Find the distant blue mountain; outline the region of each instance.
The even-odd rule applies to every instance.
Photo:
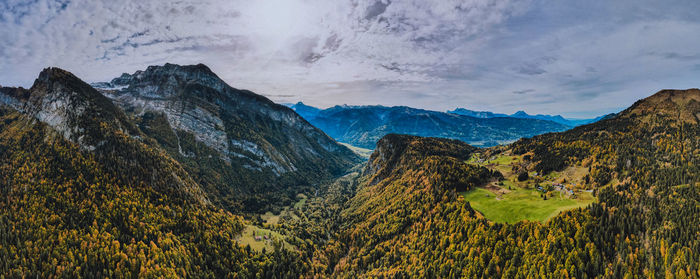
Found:
[[[590,119],[569,119],[565,118],[560,115],[542,115],[544,114],[530,115],[523,111],[519,111],[515,113],[510,115],[485,111],[476,111],[470,110],[463,108],[457,108],[451,111],[446,111],[450,113],[480,118],[510,117],[525,119],[537,119],[551,121],[572,127],[588,124],[596,122],[606,116],[605,115]]]
[[[321,110],[321,109],[314,107],[306,105],[303,102],[299,102],[295,104],[284,104],[291,108],[304,118],[308,120],[314,118],[318,115]]]
[[[402,106],[396,107],[372,106],[336,106],[322,110],[300,103],[295,104],[286,104],[311,123],[338,141],[365,148],[373,149],[377,141],[387,134],[393,133],[413,135],[428,137],[438,137],[456,139],[481,147],[498,145],[512,142],[523,137],[530,137],[544,133],[568,130],[571,126],[547,120],[509,117],[476,117],[443,112],[424,110]]]
[[[511,116],[505,114],[495,113],[487,111],[478,111],[470,110],[462,108],[455,108],[457,109],[450,111],[446,111],[449,113],[457,114],[479,118],[485,118],[504,117],[509,117]]]

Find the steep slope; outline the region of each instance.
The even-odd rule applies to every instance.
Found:
[[[549,121],[529,119],[503,118],[478,118],[447,113],[417,109],[406,107],[360,106],[336,106],[319,112],[315,117],[308,119],[312,124],[318,127],[336,140],[359,147],[373,149],[377,141],[385,135],[392,133],[455,139],[461,140],[476,146],[490,146],[512,142],[522,137],[529,137],[549,132],[564,131],[570,127]]]
[[[111,98],[125,110],[144,133],[156,139],[159,145],[184,166],[203,187],[212,201],[234,211],[265,211],[291,202],[298,193],[312,191],[317,182],[340,175],[361,160],[354,153],[311,125],[288,108],[274,103],[264,97],[248,91],[235,89],[229,86],[203,65],[182,66],[167,64],[163,66],[151,66],[144,71],[138,71],[132,75],[124,74],[108,83],[97,84],[105,95]]]
[[[243,228],[242,219],[212,206],[199,186],[179,164],[159,149],[151,148],[152,140],[141,133],[111,101],[71,74],[54,67],[42,72],[31,89],[0,88],[0,225],[0,276],[16,278],[87,277],[222,277],[233,274],[244,277],[280,275],[279,267],[295,267],[300,272],[304,272],[297,252],[281,250],[265,255],[251,253],[233,240]]]
[[[494,224],[480,217],[456,192],[480,186],[493,179],[501,178],[499,173],[465,162],[476,149],[463,143],[442,139],[388,135],[380,141],[365,171],[365,182],[348,204],[348,208],[343,212],[344,228],[340,233],[340,242],[345,243],[346,247],[330,251],[334,277],[348,277],[454,278],[458,277],[475,278],[514,278],[518,274],[535,277],[543,264],[564,254],[575,246],[567,242],[556,245],[547,239],[574,237],[576,230],[568,227],[569,219],[586,222],[589,227],[592,221],[579,212],[555,219],[556,225],[550,229],[538,223],[525,222],[514,225]],[[550,277],[562,276],[562,272],[552,273],[542,271]],[[524,251],[539,251],[525,255]],[[582,263],[578,268],[586,268]],[[527,273],[534,268],[534,273]]]
[[[494,154],[509,149],[514,153],[527,155],[521,167],[546,173],[574,166],[588,168],[591,182],[599,201],[586,208],[564,212],[544,223],[524,221],[513,224],[493,223],[476,214],[454,189],[455,181],[484,181],[481,172],[460,172],[465,169],[479,170],[477,166],[464,166],[464,158],[442,153],[435,146],[450,146],[449,142],[426,144],[420,139],[411,140],[408,148],[395,139],[388,137],[382,140],[370,161],[364,182],[344,213],[347,222],[339,237],[347,245],[328,252],[336,276],[528,278],[574,278],[671,277],[687,278],[700,276],[700,178],[700,128],[698,122],[700,91],[692,90],[665,90],[638,102],[616,116],[560,133],[552,133],[521,140],[505,148],[497,148],[481,151]],[[455,162],[441,167],[430,167],[429,162]]]
[[[418,271],[419,266],[410,267],[407,263],[416,261],[419,251],[411,251],[409,243],[418,243],[406,237],[420,233],[425,233],[424,237],[431,233],[420,229],[430,220],[440,216],[443,206],[457,200],[454,190],[458,188],[466,189],[483,184],[494,174],[482,167],[477,167],[463,163],[476,149],[459,141],[390,134],[380,140],[364,171],[364,184],[350,201],[343,215],[345,229],[341,231],[340,241],[348,246],[346,251],[334,251],[330,259],[337,259],[337,263],[330,263],[334,268],[334,275],[369,277],[375,276],[404,277],[435,277],[431,270]],[[459,212],[460,218],[475,218],[473,210],[463,206]],[[440,249],[425,250],[439,252]],[[397,251],[392,246],[401,250]]]
[[[150,181],[151,186],[176,196],[187,196],[202,203],[206,203],[206,198],[200,189],[178,164],[169,158],[163,158],[158,155],[159,151],[150,149],[147,142],[142,141],[140,131],[129,122],[125,114],[107,98],[69,72],[56,68],[48,68],[42,71],[30,89],[3,89],[2,93],[9,92],[14,94],[3,94],[9,106],[23,112],[26,117],[46,124],[63,139],[73,143],[83,151],[95,151],[96,160],[103,163],[103,171],[112,173],[122,181],[128,184],[136,184],[140,181]],[[141,163],[136,165],[135,160]]]

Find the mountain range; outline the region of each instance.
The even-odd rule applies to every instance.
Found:
[[[405,107],[363,106],[336,106],[322,110],[300,103],[289,106],[315,126],[319,128],[338,141],[362,148],[374,149],[376,142],[384,136],[391,133],[407,134],[421,136],[457,139],[479,147],[485,147],[509,143],[523,137],[529,137],[545,133],[563,131],[572,127],[567,125],[545,120],[527,118],[503,117],[484,118]]]
[[[446,112],[450,113],[481,118],[509,117],[525,119],[536,119],[552,121],[558,123],[572,127],[588,124],[598,121],[606,117],[611,117],[615,114],[610,114],[589,119],[573,119],[565,118],[560,115],[542,115],[544,114],[530,115],[523,111],[518,111],[515,113],[509,115],[507,114],[497,113],[486,111],[478,111],[470,110],[463,108],[458,108]]]
[[[56,68],[44,68],[30,89],[0,87],[0,277],[15,278],[79,277],[318,278],[699,278],[700,274],[700,90],[663,90],[597,122],[572,128],[550,121],[507,117],[481,118],[407,108],[361,107],[316,111],[315,120],[348,115],[341,125],[370,125],[373,120],[403,128],[426,127],[432,133],[448,131],[447,127],[487,134],[497,140],[523,133],[533,135],[506,145],[480,148],[456,139],[395,134],[383,129],[367,162],[290,109],[255,93],[230,87],[205,66],[165,64],[90,85],[69,72]],[[562,127],[563,131],[534,135],[543,127]],[[526,214],[543,218],[501,219]]]

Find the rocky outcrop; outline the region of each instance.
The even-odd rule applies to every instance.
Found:
[[[0,105],[8,106],[14,109],[19,111],[23,111],[25,102],[26,102],[30,95],[29,90],[19,87],[20,88],[6,87],[0,87]]]
[[[357,160],[352,152],[324,134],[286,107],[276,104],[264,97],[248,91],[235,89],[229,86],[203,64],[184,66],[169,64],[162,66],[150,66],[144,71],[137,71],[132,74],[124,74],[108,83],[93,84],[126,110],[138,116],[148,112],[163,113],[172,129],[193,134],[196,140],[215,150],[223,161],[230,163],[234,160],[244,160],[243,165],[250,170],[271,169],[276,175],[299,170],[298,165],[307,163],[309,158],[321,163],[328,156],[340,158],[346,162],[342,165],[348,166]]]
[[[47,141],[51,142],[56,135],[76,145],[81,151],[91,153],[105,173],[109,173],[118,180],[130,186],[139,187],[146,186],[174,197],[180,197],[184,200],[202,204],[208,203],[207,197],[200,187],[180,165],[171,158],[148,146],[143,140],[145,136],[140,131],[128,118],[125,113],[108,98],[69,72],[58,68],[46,68],[39,75],[30,89],[14,88],[0,88],[0,102],[13,108],[22,113],[30,126],[38,125],[47,130]],[[139,184],[147,180],[147,185]]]
[[[26,114],[50,126],[64,138],[79,145],[83,149],[92,151],[105,142],[105,134],[99,129],[102,124],[129,134],[135,132],[134,126],[130,124],[121,110],[105,97],[89,85],[65,70],[57,68],[46,68],[40,74],[30,89],[16,88],[0,88],[0,102]]]
[[[92,84],[102,93],[122,108],[144,134],[153,139],[188,170],[207,191],[211,199],[234,211],[262,211],[291,202],[299,192],[312,191],[319,181],[344,174],[348,169],[361,161],[358,156],[310,124],[291,109],[277,104],[262,96],[249,91],[236,89],[228,85],[203,64],[185,66],[166,64],[162,66],[150,66],[145,70],[122,75],[110,81]]]

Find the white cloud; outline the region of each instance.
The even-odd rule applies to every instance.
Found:
[[[506,19],[515,9],[508,0],[495,3],[485,1],[399,1],[391,3],[371,0],[364,1],[279,0],[257,1],[99,1],[77,0],[61,3],[50,0],[40,0],[32,4],[14,1],[6,3],[0,35],[8,39],[1,43],[5,68],[23,65],[29,72],[48,65],[65,66],[86,74],[88,78],[104,78],[116,69],[130,71],[146,63],[162,63],[171,59],[184,62],[223,62],[216,68],[230,68],[227,72],[250,79],[262,81],[261,72],[270,72],[282,79],[298,81],[300,76],[312,81],[349,81],[361,79],[393,79],[423,80],[427,78],[424,73],[434,64],[446,59],[446,53]],[[26,81],[27,71],[13,76],[3,76],[3,81],[18,79]],[[24,6],[21,12],[11,10]],[[107,66],[110,70],[99,70]]]
[[[89,81],[107,80],[120,74],[167,62],[184,64],[205,63],[233,86],[251,89],[279,101],[292,101],[296,98],[316,105],[327,106],[339,103],[405,105],[435,109],[448,109],[458,106],[510,112],[521,109],[541,113],[591,114],[623,106],[660,88],[693,86],[693,75],[700,72],[697,34],[700,28],[694,16],[700,6],[692,1],[673,1],[661,4],[651,1],[623,1],[613,5],[605,1],[579,2],[575,1],[511,0],[496,1],[478,0],[348,0],[344,1],[300,0],[228,1],[220,0],[150,1],[38,0],[5,0],[0,5],[0,84],[29,86],[39,71],[46,66],[60,66]]]

